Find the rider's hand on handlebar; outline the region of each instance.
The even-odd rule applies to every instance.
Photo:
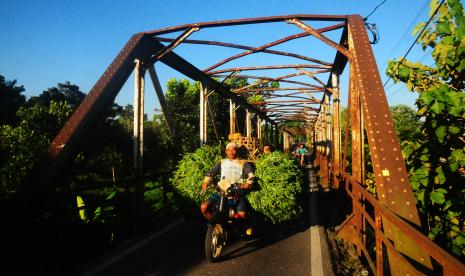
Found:
[[[246,182],[241,184],[240,187],[242,189],[248,189],[252,187],[252,182],[250,181],[246,181]]]
[[[211,182],[204,181],[202,184],[202,192],[205,192],[210,183]]]

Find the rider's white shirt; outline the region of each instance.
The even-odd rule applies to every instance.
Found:
[[[221,179],[225,179],[229,181],[231,182],[229,183],[240,183],[242,172],[243,163],[236,159],[235,160],[223,159],[221,163]]]

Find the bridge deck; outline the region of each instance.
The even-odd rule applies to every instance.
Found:
[[[240,275],[327,275],[332,273],[330,259],[327,252],[326,239],[323,227],[317,225],[315,218],[316,205],[312,199],[315,195],[309,194],[309,199],[306,204],[303,216],[294,222],[279,226],[267,225],[259,239],[239,240],[229,245],[224,253],[224,259],[218,263],[209,263],[205,258],[203,251],[204,236],[207,226],[201,221],[185,220],[172,229],[148,242],[121,258],[117,254],[113,258],[120,259],[105,267],[93,267],[92,271],[83,272],[100,275]],[[307,183],[310,187],[314,187],[316,183]],[[307,179],[313,178],[307,173]]]

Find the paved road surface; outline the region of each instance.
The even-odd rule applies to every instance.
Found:
[[[306,202],[303,216],[294,222],[279,226],[267,225],[263,226],[267,231],[257,231],[263,234],[260,239],[240,240],[233,243],[225,250],[223,259],[217,263],[210,263],[205,259],[203,246],[206,227],[202,221],[196,220],[190,220],[184,221],[176,227],[122,258],[110,266],[100,271],[97,275],[271,275],[311,275],[311,229],[315,232],[315,226],[311,226],[310,214],[309,210],[310,202]],[[330,260],[324,260],[327,266]]]

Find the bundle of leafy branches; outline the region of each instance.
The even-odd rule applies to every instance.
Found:
[[[302,191],[302,173],[293,159],[281,152],[277,151],[262,156],[255,161],[255,175],[258,181],[258,187],[248,195],[248,200],[252,208],[257,212],[262,214],[269,220],[275,224],[291,220],[301,214],[302,209],[299,203],[299,198]]]
[[[205,146],[192,153],[185,154],[179,163],[172,179],[172,184],[182,198],[184,198],[198,204],[207,199],[213,192],[212,190],[208,190],[205,194],[201,192],[201,186],[205,176],[211,168],[221,160],[222,147],[218,146]]]
[[[256,168],[255,174],[258,180],[253,191],[249,193],[248,198],[250,204],[253,209],[275,224],[290,220],[298,216],[302,210],[299,204],[298,199],[302,189],[302,173],[294,161],[286,155],[277,151],[261,157],[257,159],[255,164]],[[201,184],[208,171],[217,163],[222,159],[222,147],[212,147],[206,146],[192,153],[186,154],[179,164],[172,180],[173,187],[177,190],[180,196],[193,202],[199,204],[210,196],[215,191],[209,190],[205,193],[201,193]]]

